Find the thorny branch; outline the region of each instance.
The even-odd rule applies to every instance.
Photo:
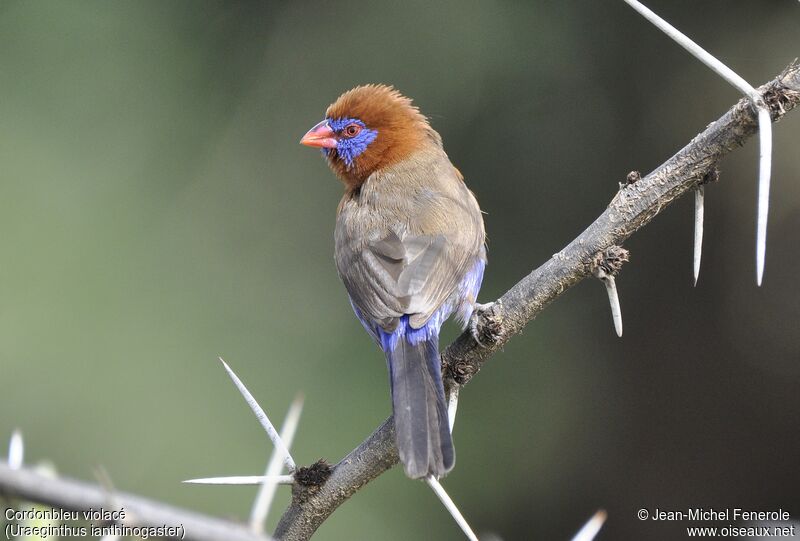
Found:
[[[132,527],[183,527],[186,541],[268,541],[267,537],[253,532],[243,525],[175,507],[165,503],[115,491],[111,492],[108,488],[74,480],[47,477],[26,468],[14,469],[0,462],[0,502],[11,496],[30,502],[36,502],[71,511],[82,511],[92,509],[125,510],[125,518],[119,523]]]
[[[567,246],[515,285],[493,305],[476,316],[481,345],[477,344],[469,332],[462,333],[441,355],[448,393],[466,384],[481,368],[485,362],[547,306],[571,287],[592,274],[599,255],[622,242],[647,223],[673,201],[703,183],[721,158],[740,146],[757,131],[757,118],[749,100],[743,99],[672,157],[647,176],[630,175],[606,209],[589,227]],[[396,464],[399,459],[394,445],[393,422],[391,416],[338,464],[331,466],[321,462],[296,471],[291,504],[281,518],[274,536],[280,541],[308,540],[320,525],[344,502],[366,484]],[[166,504],[116,492],[112,494],[97,486],[64,479],[48,479],[25,469],[13,470],[0,463],[0,496],[16,497],[74,510],[102,507],[110,498],[132,511],[137,525],[163,526],[182,523],[186,528],[186,539],[205,540],[266,540],[239,525],[171,507]],[[781,75],[758,89],[775,122],[800,104],[800,65],[793,63]]]
[[[707,175],[721,158],[746,142],[758,130],[757,117],[749,99],[743,99],[673,156],[648,175],[622,186],[603,213],[571,243],[515,285],[488,309],[478,315],[477,327],[481,343],[477,344],[470,332],[464,332],[441,354],[447,390],[466,384],[492,355],[502,348],[509,339],[518,333],[548,305],[570,288],[591,274],[596,256],[611,246],[618,245],[650,221],[673,201],[704,182]],[[399,460],[394,445],[393,421],[390,416],[363,442],[332,469],[330,477],[322,485],[313,488],[294,486],[292,502],[282,517],[275,532],[275,538],[285,541],[307,540],[335,509],[366,484],[396,464]],[[757,90],[770,108],[772,120],[776,121],[800,103],[800,66],[795,62],[786,68],[782,74]]]

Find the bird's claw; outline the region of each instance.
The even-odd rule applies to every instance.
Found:
[[[494,306],[495,302],[491,302],[484,304],[475,302],[474,305],[473,312],[469,322],[469,328],[471,335],[480,348],[485,348],[489,347],[481,341],[478,326],[478,322],[481,313],[490,309]]]

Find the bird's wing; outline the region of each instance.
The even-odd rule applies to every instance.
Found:
[[[361,230],[361,235],[337,236],[336,260],[338,269],[352,301],[364,317],[390,331],[394,329],[400,316],[410,314],[412,327],[419,328],[449,299],[479,257],[483,257],[483,236],[482,219],[473,198],[467,204],[439,193],[429,193],[411,203],[416,220],[388,224],[383,228]],[[473,197],[464,186],[466,197]]]

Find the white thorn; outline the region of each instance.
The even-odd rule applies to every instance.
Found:
[[[704,186],[702,184],[695,189],[694,233],[693,268],[694,285],[696,286],[698,280],[701,260],[704,228]]]
[[[254,476],[231,476],[223,477],[201,478],[185,480],[182,483],[189,484],[224,485],[261,485],[266,482],[290,485],[294,483],[294,479],[292,475],[280,475],[269,478],[260,475]]]
[[[760,151],[759,182],[757,216],[757,251],[756,255],[757,271],[757,285],[761,287],[765,263],[766,241],[769,201],[771,169],[772,139],[772,126],[769,111],[763,106],[758,108]]]
[[[8,463],[9,468],[16,471],[22,467],[24,460],[24,443],[21,431],[16,428],[13,432],[9,442]]]
[[[602,527],[607,517],[607,514],[605,510],[598,510],[591,518],[576,534],[571,541],[592,541]]]
[[[602,280],[606,287],[615,329],[618,337],[622,337],[623,331],[623,323],[619,298],[614,277],[610,275],[606,275]]]
[[[762,283],[765,259],[771,165],[772,143],[772,125],[769,110],[758,91],[740,76],[656,14],[636,0],[623,0],[667,35],[751,100],[753,106],[758,112],[760,151],[759,165],[756,262],[757,268],[757,283],[759,287]]]
[[[425,478],[425,480],[448,511],[470,541],[479,541],[477,537],[452,500],[439,482],[433,476],[429,476]]]
[[[659,16],[636,0],[623,0],[668,36],[745,95],[752,98],[754,93],[760,100],[760,96],[751,85],[735,72]]]
[[[259,534],[264,533],[265,524],[278,484],[271,480],[276,478],[280,472],[282,465],[281,457],[275,448],[270,458],[265,474],[264,480],[253,504],[250,517],[250,526],[253,531]],[[298,426],[304,403],[304,396],[299,392],[288,409],[281,431],[280,436],[286,447],[290,449]]]
[[[449,396],[448,407],[448,414],[449,428],[452,435],[457,411],[458,403],[459,389],[455,384]]]
[[[267,433],[276,449],[280,454],[283,461],[289,471],[293,472],[296,468],[295,462],[266,414],[245,386],[224,360],[220,356],[219,360],[223,365],[228,374]]]

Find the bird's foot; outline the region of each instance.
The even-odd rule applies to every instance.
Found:
[[[484,304],[475,302],[474,305],[473,312],[469,322],[469,329],[472,336],[476,343],[482,348],[487,348],[488,346],[481,338],[482,333],[478,326],[478,322],[482,313],[491,309],[495,304],[495,302],[491,302]]]

